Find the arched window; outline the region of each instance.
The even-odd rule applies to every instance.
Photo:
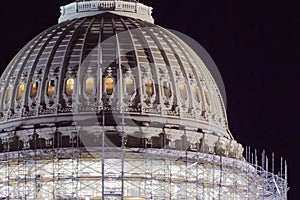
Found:
[[[85,84],[85,93],[88,95],[92,95],[94,92],[95,83],[94,78],[90,77],[86,79]]]
[[[193,85],[193,90],[195,98],[197,102],[200,102],[201,98],[200,94],[199,89],[197,86]]]
[[[186,100],[187,99],[187,95],[185,85],[183,83],[179,83],[178,86],[178,90],[179,88],[180,95],[183,100]]]
[[[10,100],[12,92],[12,86],[9,86],[6,93],[5,103],[8,103]]]
[[[133,95],[135,93],[135,89],[134,80],[132,77],[128,77],[125,79],[125,83],[126,93],[129,95]]]
[[[153,81],[149,79],[145,80],[145,91],[149,98],[150,97],[154,95],[154,90]]]
[[[114,79],[110,77],[108,77],[105,82],[105,87],[107,96],[108,95],[112,95],[114,91]]]
[[[25,85],[23,82],[20,86],[19,84],[18,92],[17,93],[16,100],[18,100],[18,101],[22,99],[25,87]]]
[[[169,83],[167,81],[163,81],[163,91],[165,96],[169,98],[172,96],[172,92],[170,88]]]
[[[31,98],[35,98],[37,96],[38,90],[38,82],[33,82],[31,88],[31,92],[30,96]]]
[[[72,95],[73,94],[75,82],[73,78],[68,78],[66,82],[65,91],[66,94],[68,95]]]
[[[48,82],[47,95],[47,96],[52,97],[54,96],[56,91],[56,87],[55,80],[51,80]]]
[[[206,103],[209,105],[211,105],[209,94],[206,88],[204,91],[204,92]]]

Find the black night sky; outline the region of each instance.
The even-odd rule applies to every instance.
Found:
[[[291,188],[288,199],[299,199],[300,176],[298,176],[300,168],[300,108],[299,104],[300,100],[299,92],[300,82],[299,77],[300,59],[300,1],[242,0],[244,1],[232,0],[223,1],[211,0],[207,1],[197,0],[143,0],[143,2],[154,7],[154,16],[157,24],[186,34],[198,41],[210,54],[220,70],[227,91],[228,113],[231,130],[236,140],[245,145],[249,145],[259,151],[266,149],[270,157],[272,152],[275,152],[277,165],[281,165],[279,161],[281,155],[289,162],[289,184]],[[14,55],[32,38],[47,28],[57,23],[59,15],[59,6],[73,1],[71,0],[45,0],[41,1],[33,0],[19,1],[7,1],[0,8],[0,24],[1,30],[0,45],[0,71],[2,72]]]

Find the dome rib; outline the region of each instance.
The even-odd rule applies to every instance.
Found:
[[[186,47],[185,50],[191,54],[187,54],[189,58],[190,61],[194,61],[194,65],[196,65],[196,63],[199,63],[199,65],[202,65],[197,68],[194,69],[196,70],[200,70],[200,73],[207,77],[211,82],[212,83],[210,87],[214,87],[213,88],[216,93],[216,97],[213,99],[217,98],[219,102],[215,102],[216,106],[218,106],[216,110],[217,111],[221,112],[219,117],[223,119],[224,123],[224,125],[230,137],[233,138],[232,134],[231,134],[228,126],[228,122],[227,117],[225,105],[218,86],[210,72],[206,66],[206,63],[202,60],[201,60],[199,56],[183,42],[180,40],[177,41],[182,44],[181,45],[181,46]],[[202,59],[207,59],[207,57],[206,57]],[[196,74],[198,74],[197,71]],[[195,56],[190,56],[193,55]]]
[[[45,33],[40,39],[37,43],[38,45],[37,44],[36,48],[33,48],[33,52],[37,52],[36,54],[32,53],[32,54],[28,56],[28,61],[30,60],[32,60],[33,61],[27,62],[24,66],[24,68],[31,70],[25,72],[29,74],[26,78],[26,84],[24,94],[23,100],[22,98],[21,103],[22,101],[24,106],[28,106],[30,90],[31,90],[31,86],[32,78],[37,72],[36,68],[40,59],[43,55],[43,53],[45,50],[47,46],[54,36],[60,29],[59,28],[55,29],[56,28],[52,27],[51,28],[44,32],[42,33]]]
[[[137,34],[140,38],[143,49],[143,51],[147,54],[150,63],[149,66],[151,70],[154,73],[151,75],[155,76],[151,78],[153,78],[155,83],[159,84],[160,83],[159,76],[157,69],[157,64],[154,58],[153,52],[150,50],[150,46],[146,38],[145,39],[145,34]],[[163,102],[162,98],[162,94],[161,87],[155,86],[156,93],[155,102],[155,103],[159,105]],[[134,32],[140,31],[138,32],[141,33],[144,31],[139,25],[135,23],[129,17],[128,21],[135,27]],[[162,113],[162,108],[160,111],[161,115]]]
[[[12,77],[13,79],[13,74],[15,73],[17,68],[19,65],[23,65],[24,62],[27,58],[30,52],[30,50],[29,49],[33,42],[37,44],[39,43],[35,40],[43,35],[46,36],[45,31],[37,36],[26,45],[25,46],[17,55],[15,58],[15,60],[14,64],[10,63],[12,64],[8,66],[2,76],[3,77],[5,77],[5,84],[1,87],[3,87],[3,91],[1,101],[1,111],[7,110],[6,106],[7,108],[8,104],[10,107],[14,105],[14,98],[13,94],[16,92],[14,90],[10,96],[10,99],[8,103],[5,102],[6,97],[7,95],[7,91],[11,82]],[[19,80],[14,79],[14,86]],[[16,71],[20,73],[21,75],[22,71]],[[27,54],[26,56],[26,52],[28,52]],[[51,29],[50,27],[48,30]],[[22,60],[23,58],[23,62]]]
[[[191,92],[188,88],[187,90],[189,84],[187,81],[189,80],[187,70],[182,61],[178,53],[176,48],[174,46],[175,43],[174,42],[176,41],[171,41],[165,36],[167,35],[162,34],[161,31],[157,30],[157,32],[163,39],[167,44],[168,46],[171,50],[173,52],[178,64],[179,64],[182,74],[183,72],[182,76],[180,79],[180,76],[178,81],[178,79],[174,82],[178,85],[177,81],[183,82],[184,83],[184,87],[188,94],[187,97],[188,101],[185,100],[183,101],[188,103],[187,109],[190,109],[192,105],[192,97]],[[178,98],[177,100],[178,102],[182,102],[182,98],[180,98],[180,95],[176,97]],[[181,103],[181,107],[184,106],[184,103]],[[174,44],[171,44],[171,42],[173,42]],[[184,80],[181,79],[182,78],[184,78]],[[170,67],[172,66],[171,64]],[[180,94],[180,91],[179,92]]]
[[[43,32],[46,34],[41,35],[36,37],[36,40],[34,45],[31,49],[23,63],[21,69],[19,69],[17,80],[21,80],[22,74],[22,72],[27,74],[27,77],[24,77],[25,86],[24,93],[24,98],[20,100],[20,103],[24,105],[27,105],[27,98],[26,98],[29,92],[30,88],[30,84],[27,84],[28,82],[29,77],[32,77],[31,76],[31,72],[30,75],[28,77],[28,73],[26,70],[23,69],[28,68],[28,63],[29,61],[32,57],[34,55],[33,52],[36,51],[38,52],[37,57],[40,57],[42,54],[43,45],[39,50],[38,47],[48,34],[50,34],[50,32],[53,32],[53,28],[51,28]],[[16,90],[13,91],[15,92],[11,95],[12,101],[11,107],[15,107],[14,103],[16,102],[15,97]],[[22,82],[20,81],[16,81],[14,87],[14,88],[18,88],[18,85]],[[32,67],[34,67],[38,61],[39,60],[35,58],[35,62],[32,62]],[[32,72],[35,70],[33,70],[29,71]]]
[[[29,68],[28,63],[29,62],[24,63],[24,68],[29,69],[27,68],[31,69],[27,75],[26,80],[26,84],[24,92],[24,98],[20,101],[23,102],[23,105],[27,105],[28,101],[27,95],[28,96],[30,92],[31,84],[27,84],[31,82],[30,80],[33,75],[35,70],[32,70],[31,68],[36,66],[37,63],[39,59],[35,59],[41,57],[43,50],[45,47],[46,43],[43,43],[42,45],[42,41],[46,39],[45,37],[52,32],[53,32],[53,27],[51,27],[51,28],[44,32],[45,33],[44,35],[40,37],[39,41],[36,42],[36,45],[33,49],[32,47],[32,52],[37,51],[38,53],[35,58],[34,62],[31,62],[32,64]],[[32,53],[27,57],[27,61],[29,61],[34,54]],[[40,46],[39,48],[37,47]],[[28,73],[27,70],[26,72]],[[21,70],[20,72],[22,72]],[[21,76],[21,73],[20,74]]]
[[[198,66],[197,65],[194,61],[193,63],[193,58],[189,58],[185,52],[187,51],[187,49],[183,49],[182,45],[179,44],[176,36],[170,34],[170,32],[162,30],[159,30],[164,33],[162,34],[168,36],[169,40],[172,40],[169,38],[173,38],[172,41],[172,42],[174,45],[174,51],[177,52],[177,55],[183,55],[190,69],[193,73],[194,76],[196,76],[197,87],[200,88],[202,96],[201,95],[202,99],[201,99],[203,103],[201,108],[202,112],[207,112],[209,109],[207,105],[207,103],[205,103],[205,98],[203,94],[204,94],[203,87],[199,80],[201,80],[199,76],[198,77],[198,73],[195,69],[194,66]],[[191,79],[187,77],[186,79],[191,82],[192,81]],[[191,95],[191,100],[195,98],[192,98],[193,95]],[[180,49],[180,53],[179,51]],[[201,74],[203,74],[202,72]],[[192,92],[191,90],[190,92]]]
[[[84,80],[81,79],[85,78],[80,76],[87,73],[82,73],[82,71],[86,72],[88,69],[85,68],[88,67],[88,68],[91,66],[85,66],[85,63],[84,63],[86,56],[86,51],[87,39],[88,41],[90,31],[94,22],[95,22],[95,18],[90,18],[85,30],[82,31],[82,35],[83,37],[80,52],[80,56],[78,66],[78,72],[76,76],[75,78],[77,79],[77,88],[79,89],[79,93],[81,88],[83,84],[85,84]],[[97,50],[99,51],[98,46],[96,46]],[[99,66],[98,64],[97,69],[98,71]],[[98,85],[98,82],[95,83]],[[99,41],[98,39],[97,43]],[[79,75],[78,78],[77,75],[78,75]],[[77,102],[78,104],[78,99]],[[96,87],[98,87],[97,85]]]
[[[130,43],[132,46],[131,50],[132,49],[135,51],[133,52],[135,65],[134,68],[137,68],[136,73],[137,79],[136,77],[137,83],[137,85],[142,85],[143,83],[141,77],[142,77],[141,74],[140,66],[138,58],[137,50],[134,42],[132,34],[130,29],[123,18],[120,19],[124,26],[126,27],[127,31],[125,34],[129,33],[128,34]],[[143,92],[141,87],[138,87],[137,89],[137,93],[135,98],[139,98],[138,101],[139,103],[143,102],[142,96]],[[129,69],[131,70],[133,68]],[[126,54],[128,53],[127,51]],[[129,66],[131,67],[133,66]]]
[[[149,30],[149,27],[144,30],[150,35],[150,36],[153,41],[154,41],[158,48],[166,65],[166,67],[165,67],[168,73],[172,87],[171,89],[173,94],[174,93],[175,93],[175,99],[174,97],[172,98],[173,102],[172,103],[176,105],[178,104],[177,96],[178,98],[179,96],[178,91],[174,88],[176,88],[175,81],[176,83],[174,75],[172,72],[171,65],[171,61],[170,61],[168,56],[164,50],[164,49],[161,44],[158,40],[154,35],[152,31]],[[173,97],[174,95],[174,94],[172,95]],[[175,108],[174,109],[175,111]]]
[[[70,30],[70,38],[68,42],[67,43],[61,64],[61,66],[63,66],[61,70],[60,69],[59,77],[61,77],[58,81],[58,98],[60,102],[63,102],[63,93],[64,84],[63,80],[65,80],[67,71],[68,71],[69,66],[67,66],[68,61],[72,45],[76,37],[76,34],[81,27],[87,19],[86,18],[82,20],[76,20],[78,24],[76,28],[74,26],[72,30],[73,32],[72,34]]]
[[[189,55],[185,52],[188,52],[189,50],[185,48],[183,51],[183,48],[187,46],[181,42],[180,39],[175,40],[175,39],[173,40],[177,47],[181,49],[181,52],[185,57],[188,62],[190,67],[194,73],[194,75],[198,76],[198,74],[195,69],[195,68],[193,67],[198,65],[195,63],[199,63],[194,60],[194,57],[188,56]],[[206,69],[207,73],[205,73],[204,74],[203,69],[206,68],[201,66],[197,68],[199,68],[201,72],[201,74],[203,74],[208,77],[207,78],[213,82],[213,84],[211,84],[207,87],[213,87],[216,93],[219,93],[218,90],[217,84],[215,82],[209,71],[207,70]],[[221,109],[222,105],[221,107],[216,101],[215,97],[211,97],[210,99],[211,99],[215,102],[211,105],[214,107],[212,113],[214,113],[218,114],[218,117],[226,117],[222,114],[224,113],[218,113]],[[163,29],[160,31],[162,31],[171,38],[177,38],[177,36],[169,34],[171,33],[169,32],[168,32]],[[198,87],[202,88],[200,83]],[[205,101],[205,97],[203,97],[203,101]],[[200,63],[202,63],[204,64],[202,60]],[[199,80],[199,77],[196,79]],[[208,92],[211,92],[209,89]],[[212,94],[209,95],[212,96]],[[206,108],[205,112],[207,110]],[[223,101],[222,99],[221,101]],[[182,44],[179,44],[180,43]],[[202,93],[203,95],[203,92]],[[219,107],[216,107],[217,106]]]
[[[139,65],[140,70],[142,74],[146,74],[141,76],[142,79],[143,76],[147,76],[148,73],[148,77],[145,77],[145,80],[150,79],[154,81],[154,87],[155,93],[155,97],[150,97],[154,100],[146,107],[153,108],[153,104],[157,105],[159,110],[160,109],[161,97],[161,92],[160,88],[156,85],[160,83],[159,82],[156,64],[152,53],[149,49],[149,45],[145,38],[144,39],[144,34],[140,34],[143,32],[137,24],[132,22],[132,20],[128,19],[128,21],[133,27],[130,31],[133,36],[138,39],[138,44],[142,47],[136,50],[141,51],[142,51],[148,61],[147,65],[143,62],[140,62]],[[145,83],[143,81],[141,85],[141,86],[145,87]],[[145,71],[145,67],[146,68],[149,67],[148,71]],[[145,106],[145,100],[141,101]],[[139,45],[134,45],[137,46]]]
[[[123,84],[124,84],[121,76],[122,72],[121,60],[120,55],[120,48],[117,48],[116,57],[116,62],[117,68],[118,74],[117,72],[118,87],[115,89],[119,90],[117,92],[117,97],[118,99],[122,99],[123,95]],[[120,47],[119,37],[119,33],[116,26],[114,18],[112,18],[112,22],[114,33],[115,33],[116,43],[117,46]]]
[[[39,97],[39,101],[38,101],[41,106],[44,106],[46,102],[47,98],[45,94],[47,89],[46,86],[49,80],[50,82],[52,73],[57,73],[56,71],[66,66],[61,66],[56,69],[52,69],[52,65],[53,59],[59,45],[70,29],[77,21],[75,20],[73,21],[63,28],[59,29],[61,30],[61,33],[57,35],[57,40],[56,40],[51,48],[51,50],[47,58],[47,60],[41,76],[42,76],[41,86],[39,90],[40,94]],[[57,86],[55,89],[55,97],[57,94]],[[63,78],[61,77],[60,77],[58,78]]]

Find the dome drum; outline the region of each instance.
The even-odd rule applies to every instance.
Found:
[[[158,149],[181,150],[187,150],[193,152],[198,152],[219,155],[243,160],[243,147],[236,142],[210,133],[205,133],[201,131],[196,131],[192,129],[180,129],[181,127],[176,127],[169,125],[162,128],[159,125],[150,127],[146,126],[145,122],[141,121],[131,122],[125,119],[126,127],[117,126],[109,123],[109,115],[107,115],[107,123],[105,126],[105,144],[114,147],[122,147],[122,132],[125,134],[125,148],[145,148]],[[102,146],[101,137],[102,133],[98,126],[88,122],[91,120],[89,119],[77,124],[75,129],[74,124],[70,124],[68,120],[50,124],[45,121],[39,125],[32,126],[23,124],[23,129],[17,129],[6,130],[4,135],[3,132],[0,137],[0,153],[24,151],[32,149],[43,149],[81,147],[83,151],[89,148]],[[40,146],[38,147],[34,146],[37,142]],[[57,140],[57,144],[53,143]]]

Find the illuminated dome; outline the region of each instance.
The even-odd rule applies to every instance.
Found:
[[[155,24],[151,15],[152,8],[135,1],[99,1],[78,1],[62,7],[59,23],[38,35],[23,48],[14,58],[1,76],[0,89],[0,198],[21,199],[108,199],[112,200],[127,199],[183,199],[216,198],[222,192],[224,199],[251,197],[262,197],[272,194],[273,190],[266,194],[264,184],[270,180],[265,177],[258,178],[256,168],[246,162],[243,156],[243,147],[235,141],[229,131],[224,103],[217,85],[204,61],[182,40],[167,30]],[[284,190],[285,183],[282,177],[278,177],[277,186]],[[229,170],[225,176],[219,166],[225,170]],[[236,171],[241,172],[240,177],[236,177]],[[249,193],[249,186],[255,191]],[[249,182],[257,183],[250,186]]]
[[[151,124],[170,122],[169,126],[179,126],[184,124],[195,130],[201,129],[202,131],[227,138],[232,139],[228,131],[225,109],[218,87],[204,63],[183,41],[165,29],[145,21],[109,13],[105,13],[97,15],[66,21],[46,30],[31,41],[16,56],[7,68],[1,78],[1,106],[2,118],[0,122],[2,130],[20,126],[40,124],[44,121],[48,123],[55,123],[63,121],[73,121],[73,114],[84,115],[89,111],[94,113],[102,109],[109,110],[115,113],[121,110],[131,118],[135,116],[138,123],[149,123],[147,117],[151,116]]]

